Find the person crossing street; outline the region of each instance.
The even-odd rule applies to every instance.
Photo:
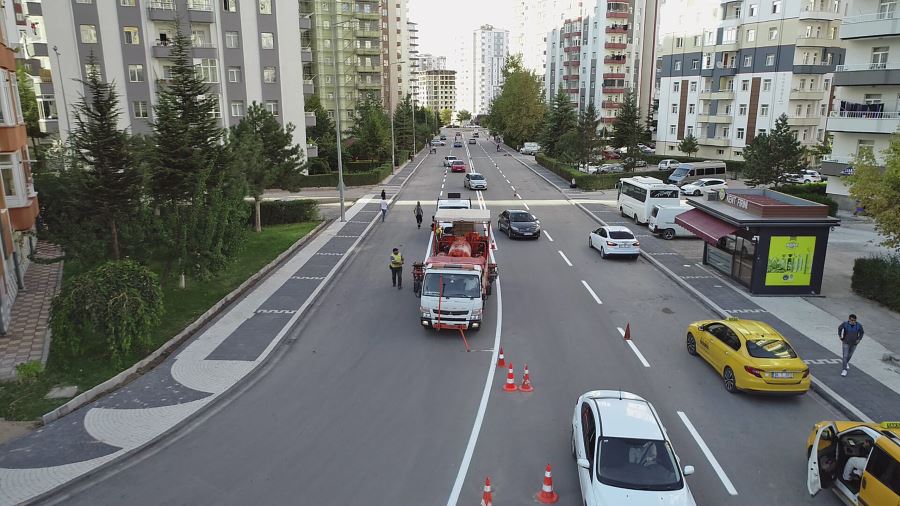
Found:
[[[393,248],[390,260],[390,267],[392,278],[392,286],[396,286],[398,289],[402,289],[402,268],[404,260],[403,257],[398,248]]]
[[[382,199],[380,204],[380,208],[382,216],[381,217],[383,223],[385,220],[388,209],[388,204],[386,200]]]
[[[846,376],[849,369],[849,362],[857,346],[863,337],[864,333],[862,325],[858,323],[856,314],[850,314],[847,321],[841,323],[838,329],[838,335],[842,343],[842,369],[841,376]]]

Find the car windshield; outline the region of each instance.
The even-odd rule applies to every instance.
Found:
[[[634,239],[634,236],[630,232],[624,231],[609,231],[609,237],[613,239]]]
[[[600,482],[615,487],[639,490],[680,490],[684,485],[672,451],[666,441],[608,437],[601,439],[597,464],[597,477]]]
[[[484,178],[482,175],[478,174],[470,174],[470,180],[484,180]]]
[[[520,212],[518,213],[510,213],[510,222],[533,222],[537,220],[530,213]]]
[[[747,339],[747,351],[753,357],[758,358],[781,359],[787,359],[798,358],[795,352],[787,342],[779,339],[757,339],[753,340]]]
[[[449,273],[430,273],[425,276],[423,287],[423,294],[427,296],[460,297],[476,298],[481,296],[480,276],[474,271],[470,271],[464,274]]]
[[[670,177],[680,178],[688,174],[690,170],[690,168],[686,167],[683,168],[679,167],[680,168],[676,168]]]

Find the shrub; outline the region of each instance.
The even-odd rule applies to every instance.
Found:
[[[15,367],[17,381],[22,384],[29,384],[37,381],[43,372],[44,369],[42,363],[38,360],[34,360],[18,364]]]
[[[73,355],[96,354],[108,357],[117,363],[137,345],[145,347],[151,343],[150,331],[159,323],[163,310],[162,293],[157,276],[147,268],[131,260],[107,262],[96,268],[73,277],[66,282],[52,303],[50,321],[54,340]]]
[[[548,157],[541,153],[538,153],[535,158],[538,164],[559,175],[569,182],[574,176],[577,186],[582,189],[590,191],[615,188],[620,179],[629,177],[638,176],[654,177],[665,181],[672,172],[672,170],[659,171],[655,170],[632,172],[601,174],[586,174],[579,171],[572,166]]]
[[[855,260],[851,282],[851,286],[854,292],[864,297],[874,300],[895,311],[900,311],[900,290],[896,290],[900,283],[900,255],[859,258]]]
[[[378,183],[391,174],[390,162],[375,169],[363,172],[349,173],[344,173],[344,182],[345,186],[352,186],[373,185]],[[323,187],[337,187],[338,183],[338,176],[336,172],[331,172],[327,174],[311,175],[300,178],[298,182],[298,187],[302,188]]]
[[[316,220],[318,217],[318,203],[313,200],[305,200],[291,200],[263,201],[260,204],[262,226],[297,223]],[[251,215],[248,224],[252,225],[256,217]],[[252,202],[248,202],[252,209],[254,207]]]
[[[327,174],[331,173],[331,169],[327,160],[320,158],[313,158],[309,160],[308,174],[310,175]]]
[[[398,150],[398,151],[395,161],[398,166],[410,159],[410,151],[405,149]]]
[[[381,165],[379,161],[375,160],[355,160],[346,162],[345,169],[348,172],[356,173],[371,170]]]

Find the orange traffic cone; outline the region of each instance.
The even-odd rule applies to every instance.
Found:
[[[625,340],[631,340],[630,329],[630,323],[629,321],[626,325],[625,331],[624,332],[624,336],[623,336]]]
[[[522,392],[533,392],[533,387],[530,379],[528,366],[526,362],[524,365],[524,374],[522,383],[519,389]]]
[[[551,467],[548,462],[544,475],[542,489],[537,493],[536,498],[540,503],[549,504],[555,503],[558,501],[559,497],[557,493],[553,491]]]
[[[505,357],[502,346],[501,348],[500,346],[498,359],[497,364],[497,368],[501,368],[506,366],[505,359]]]
[[[492,499],[492,492],[489,475],[485,481],[483,492],[483,497],[481,502],[481,506],[493,506]]]
[[[518,388],[515,383],[513,364],[510,362],[508,366],[508,371],[507,376],[506,383],[503,388],[506,392],[512,392],[517,391]]]

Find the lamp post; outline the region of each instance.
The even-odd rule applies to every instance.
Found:
[[[344,187],[342,157],[341,134],[341,98],[338,65],[337,42],[337,26],[355,21],[350,20],[339,23],[337,21],[338,13],[336,7],[334,10],[334,21],[332,24],[332,53],[334,62],[335,96],[335,121],[336,143],[338,170],[338,185],[340,205],[340,221],[345,223],[345,206]]]
[[[66,133],[70,128],[68,109],[66,103],[66,94],[64,84],[65,79],[62,76],[62,69],[60,61],[60,53],[57,46],[55,44],[52,48],[56,56],[57,62],[57,67],[60,73],[60,83],[62,94],[62,99],[63,109],[65,114],[66,120]]]
[[[391,136],[391,147],[392,169],[392,174],[397,166],[395,158],[395,153],[396,149],[395,142],[394,117],[395,108],[392,106],[390,106]],[[391,63],[390,61],[390,57],[388,54],[388,68],[392,68],[392,65],[396,64],[400,64],[407,63],[403,60]],[[389,104],[393,104],[392,94],[389,99]]]

